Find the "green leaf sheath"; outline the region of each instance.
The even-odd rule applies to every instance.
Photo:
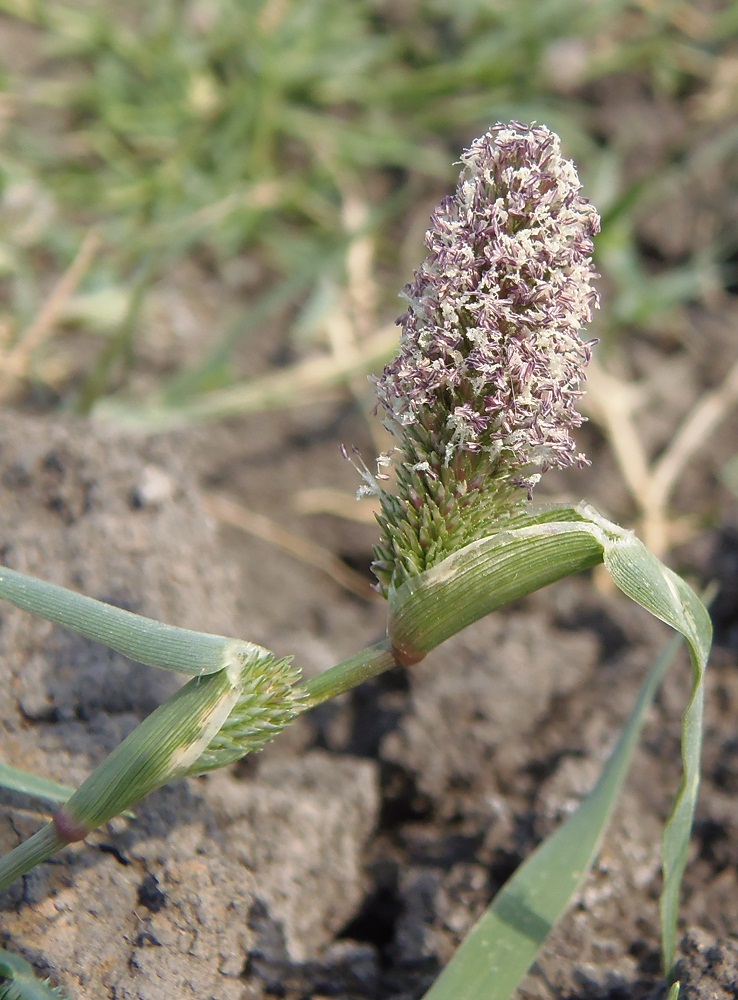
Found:
[[[536,518],[515,519],[512,527],[472,543],[423,573],[409,579],[399,588],[389,594],[390,623],[388,632],[391,643],[401,661],[408,664],[418,661],[432,649],[476,620],[505,605],[569,575],[587,569],[603,560],[602,544],[581,521],[570,520],[550,521],[551,516],[578,515],[574,509],[543,510]]]
[[[145,719],[124,742],[111,753],[80,786],[52,822],[0,859],[0,890],[74,839],[81,839],[98,826],[127,809],[141,798],[170,780],[183,775],[205,749],[236,703],[239,691],[228,671],[223,669],[217,673],[192,679],[171,698]]]
[[[254,645],[232,643],[226,665],[216,673],[193,678],[142,722],[125,741],[103,761],[57,813],[50,824],[0,860],[0,889],[66,844],[83,838],[91,831],[170,780],[189,774],[196,774],[230,762],[264,746],[302,710],[306,695],[296,682],[300,673],[290,662],[267,653],[254,653]]]
[[[223,636],[196,632],[172,626],[123,610],[70,590],[0,566],[0,596],[16,606],[67,627],[90,639],[101,643],[141,663],[191,675],[201,675],[213,673],[222,667],[224,651],[237,640]]]
[[[64,812],[91,830],[117,815],[165,783],[184,774],[205,749],[224,723],[237,701],[240,689],[226,670],[192,679],[144,720],[88,777],[65,805]]]

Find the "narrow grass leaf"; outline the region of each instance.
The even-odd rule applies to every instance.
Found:
[[[675,963],[679,896],[680,884],[687,864],[691,832],[699,789],[704,695],[704,673],[711,646],[712,630],[709,616],[704,606],[687,584],[656,559],[636,537],[632,536],[627,541],[606,549],[605,564],[617,586],[636,602],[681,633],[688,641],[692,665],[692,689],[682,722],[682,752],[683,775],[663,837],[663,867],[664,883],[661,900],[662,940],[663,961],[666,974],[670,974]]]
[[[0,787],[47,801],[60,803],[66,802],[74,792],[74,788],[15,768],[0,761]]]
[[[427,652],[465,626],[509,602],[603,560],[616,585],[634,601],[679,632],[688,641],[693,671],[693,687],[683,718],[682,744],[683,776],[664,834],[663,853],[664,885],[661,902],[663,963],[666,974],[671,974],[675,961],[679,890],[686,864],[699,784],[705,668],[711,645],[712,628],[706,608],[687,584],[660,562],[632,533],[606,519],[586,503],[573,508],[549,507],[510,520],[503,530],[468,545],[389,594],[390,619],[388,635],[399,661],[410,664],[422,659]]]
[[[186,674],[199,676],[214,673],[221,669],[233,648],[245,645],[240,640],[171,626],[124,610],[73,591],[19,572],[0,566],[0,597],[20,608],[67,627],[94,641],[99,642],[138,662]],[[259,647],[249,644],[255,655],[266,652]]]
[[[425,996],[423,1000],[508,1000],[532,964],[544,940],[565,912],[591,867],[610,819],[653,697],[681,642],[676,637],[654,666],[642,687],[636,704],[595,787],[565,823],[541,844],[498,893],[490,907],[469,933],[451,962]]]

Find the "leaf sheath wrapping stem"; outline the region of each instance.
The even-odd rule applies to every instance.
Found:
[[[465,627],[508,603],[574,573],[582,571],[602,561],[603,551],[600,541],[579,523],[565,521],[541,523],[501,532],[472,543],[420,575],[409,579],[397,590],[389,593],[390,620],[388,634],[399,661],[408,664],[419,661],[432,649]]]
[[[251,643],[231,643],[222,656],[222,668],[216,673],[193,678],[148,717],[88,777],[55,816],[51,823],[0,861],[0,889],[66,844],[84,838],[87,834],[167,782],[187,774],[195,774],[232,761],[263,746],[299,712],[306,697],[296,683],[299,672],[286,661],[267,653],[254,654]]]
[[[184,774],[205,749],[221,727],[236,704],[241,689],[224,668],[214,674],[192,679],[144,720],[87,778],[64,806],[65,814],[88,829],[92,830],[127,809],[140,799],[169,781]]]

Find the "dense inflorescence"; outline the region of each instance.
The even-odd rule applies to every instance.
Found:
[[[571,432],[584,421],[576,408],[591,348],[579,335],[597,303],[591,255],[600,217],[581,193],[575,166],[561,156],[559,138],[546,127],[496,124],[464,153],[458,189],[434,213],[426,238],[429,255],[404,291],[409,306],[398,322],[402,327],[400,352],[375,382],[377,397],[397,444],[393,456],[398,481],[396,494],[381,489],[383,539],[376,551],[375,571],[385,591],[489,530],[491,522],[529,495],[543,471],[587,461],[577,451]]]
[[[188,775],[199,775],[224,766],[260,750],[275,738],[304,709],[305,695],[299,685],[300,671],[288,658],[277,659],[270,654],[263,658],[252,658],[237,652],[236,657],[242,665],[239,680],[240,693],[236,704],[221,727],[205,749],[187,770]]]

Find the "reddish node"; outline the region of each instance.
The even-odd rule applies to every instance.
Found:
[[[60,838],[67,843],[72,843],[83,840],[91,831],[89,827],[65,813],[63,809],[57,812],[53,817],[52,822]]]

